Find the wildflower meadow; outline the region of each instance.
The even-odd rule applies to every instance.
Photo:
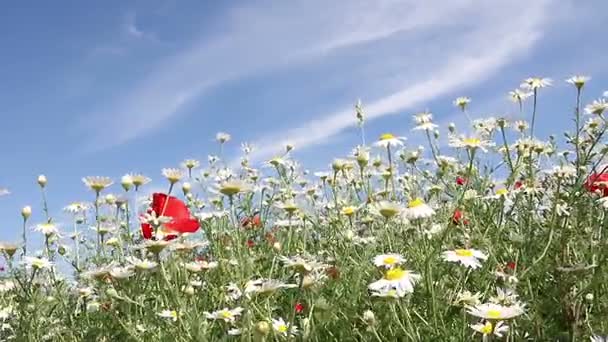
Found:
[[[217,133],[218,151],[209,151],[208,161],[188,159],[175,168],[164,168],[156,176],[129,172],[119,180],[97,175],[83,177],[82,186],[89,189],[89,198],[74,198],[74,203],[52,203],[68,212],[73,220],[60,222],[49,214],[46,194],[62,189],[44,176],[32,180],[32,206],[47,219],[33,223],[31,206],[22,208],[23,227],[4,227],[15,231],[15,240],[0,243],[5,269],[0,275],[0,341],[597,341],[608,341],[608,231],[608,168],[605,164],[608,93],[587,104],[580,101],[589,77],[575,76],[565,81],[571,85],[572,108],[564,108],[573,118],[569,132],[562,136],[537,137],[535,122],[544,112],[539,97],[551,102],[551,79],[531,77],[508,95],[519,110],[517,117],[469,119],[470,97],[458,97],[453,103],[463,118],[457,125],[437,126],[430,111],[417,114],[403,127],[426,142],[426,146],[409,146],[407,138],[387,132],[378,137],[365,136],[365,104],[357,103],[351,120],[361,128],[351,154],[334,159],[326,170],[308,170],[291,156],[296,146],[288,145],[275,157],[259,165],[250,159],[253,147],[243,143],[240,166],[222,155],[223,147],[234,142],[228,133]],[[165,181],[166,190],[158,193],[146,190],[152,177]],[[3,189],[1,201],[11,201],[8,191]]]

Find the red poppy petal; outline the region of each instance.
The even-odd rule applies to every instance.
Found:
[[[200,227],[199,223],[196,219],[188,218],[189,219],[178,220],[174,220],[171,222],[164,225],[169,230],[181,233],[192,233],[197,231]]]
[[[185,219],[190,218],[190,212],[188,208],[184,202],[173,196],[168,196],[162,193],[154,193],[152,206],[154,210],[158,216],[164,216],[173,218],[174,220]]]
[[[153,231],[151,225],[146,223],[143,223],[141,226],[142,234],[145,239],[151,239]]]

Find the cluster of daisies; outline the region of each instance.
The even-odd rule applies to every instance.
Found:
[[[472,119],[471,98],[461,96],[452,102],[470,128],[461,131],[449,123],[445,137],[429,111],[413,114],[413,131],[429,146],[408,146],[406,137],[384,132],[370,145],[365,138],[365,111],[360,101],[355,107],[355,119],[361,130],[361,142],[348,157],[334,159],[325,171],[309,172],[294,159],[292,143],[258,168],[253,161],[254,146],[243,143],[240,167],[230,168],[222,155],[232,136],[222,132],[216,135],[219,151],[205,162],[186,158],[179,167],[161,169],[165,191],[150,192],[152,179],[140,173],[128,173],[118,179],[99,176],[83,177],[82,182],[89,191],[89,202],[73,202],[64,208],[64,217],[51,211],[47,202],[48,179],[42,174],[37,180],[42,200],[41,210],[34,214],[30,205],[22,208],[23,225],[19,243],[0,242],[6,265],[0,272],[0,339],[69,340],[117,339],[122,340],[205,340],[234,339],[261,340],[447,340],[459,335],[462,340],[554,340],[557,330],[603,342],[605,299],[603,271],[606,235],[602,228],[608,206],[608,167],[603,164],[608,148],[602,140],[607,128],[608,93],[584,106],[577,101],[575,134],[567,134],[567,147],[564,151],[553,137],[543,142],[534,133],[540,90],[554,84],[550,79],[536,77],[525,80],[508,95],[522,115],[532,112],[531,121],[500,118]],[[576,75],[567,81],[579,98],[589,77]],[[10,196],[10,190],[0,187],[0,196]]]

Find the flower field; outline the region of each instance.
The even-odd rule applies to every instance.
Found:
[[[187,159],[178,168],[164,168],[157,178],[166,183],[166,191],[150,193],[147,175],[130,173],[117,180],[99,176],[82,178],[91,195],[64,207],[73,221],[59,222],[47,211],[46,194],[54,180],[38,177],[39,194],[32,194],[33,203],[41,200],[44,222],[31,222],[32,208],[22,208],[23,228],[13,241],[0,244],[5,266],[0,283],[0,340],[31,341],[515,341],[606,341],[608,330],[608,231],[608,168],[605,164],[608,102],[604,97],[587,104],[580,102],[588,77],[576,76],[567,80],[572,90],[572,129],[562,138],[542,139],[535,134],[535,121],[543,112],[536,100],[549,94],[550,79],[531,77],[509,95],[520,110],[518,120],[506,118],[469,119],[470,98],[460,97],[453,104],[462,114],[462,126],[438,127],[429,111],[414,115],[411,134],[426,141],[426,147],[411,147],[405,138],[388,133],[370,140],[365,134],[365,106],[356,104],[352,120],[360,127],[361,137],[351,154],[333,160],[327,170],[309,171],[292,157],[294,146],[287,145],[282,153],[258,166],[251,161],[252,147],[244,143],[240,166],[231,165],[219,154],[204,162]],[[216,137],[220,152],[232,137],[220,132]]]

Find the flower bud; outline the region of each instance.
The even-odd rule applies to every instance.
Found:
[[[368,310],[363,313],[363,321],[364,321],[366,325],[370,326],[370,327],[375,325],[376,324],[376,320],[374,312],[370,310]]]
[[[590,302],[594,300],[594,296],[593,293],[588,293],[585,295],[585,299]]]
[[[255,327],[255,331],[259,334],[263,336],[267,335],[270,331],[270,326],[268,322],[264,321],[259,321],[261,322],[256,323]]]
[[[455,124],[453,123],[449,123],[448,128],[448,129],[450,133],[454,133],[456,128]]]
[[[121,179],[121,185],[125,191],[129,191],[132,186],[133,186],[133,178],[129,175],[124,175]]]
[[[21,214],[24,219],[25,220],[29,219],[32,213],[32,210],[30,206],[26,206],[22,208],[21,213]]]
[[[291,144],[287,144],[286,147],[286,152],[289,152],[293,150],[294,148],[295,147]]]
[[[182,190],[184,194],[185,195],[189,194],[191,190],[191,184],[188,182],[184,182],[182,185]]]
[[[282,248],[281,244],[279,242],[275,242],[272,247],[276,252],[280,252]]]
[[[40,187],[43,188],[45,187],[47,183],[47,179],[45,175],[39,175],[37,181]]]

